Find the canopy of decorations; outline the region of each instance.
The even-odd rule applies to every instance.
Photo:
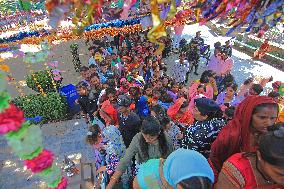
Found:
[[[113,36],[120,32],[127,33],[149,28],[148,37],[150,41],[160,46],[156,53],[161,53],[163,49],[163,39],[166,35],[165,25],[169,25],[174,26],[192,23],[197,23],[204,24],[209,21],[217,18],[226,21],[226,24],[232,28],[228,30],[227,35],[231,35],[233,31],[246,32],[262,33],[279,23],[283,23],[284,19],[284,0],[232,0],[228,1],[216,0],[193,0],[189,1],[175,0],[117,0],[113,1],[105,0],[45,0],[45,7],[48,13],[48,23],[51,28],[47,30],[43,27],[39,28],[35,27],[35,31],[20,32],[8,37],[4,37],[0,38],[1,48],[9,48],[11,42],[21,43],[38,44],[43,40],[66,40],[75,39],[79,37],[101,37],[108,34]],[[31,11],[33,2],[29,0],[22,0],[22,10]],[[64,28],[58,27],[63,20],[68,20],[72,21],[72,27]],[[45,13],[39,14],[40,19],[44,18]],[[35,21],[27,19],[26,25]],[[151,16],[146,15],[151,12]],[[16,23],[16,27],[20,27]],[[244,27],[247,29],[242,31]]]

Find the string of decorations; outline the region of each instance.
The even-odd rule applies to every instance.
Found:
[[[5,64],[0,64],[0,91],[4,90],[7,86],[5,81],[7,77],[7,79],[15,88],[20,95],[21,96],[25,96],[25,95],[22,88],[19,84],[19,83],[15,81],[15,78],[14,78],[12,73],[10,71],[10,67]]]
[[[22,110],[21,110],[13,104],[8,101],[12,98],[8,94],[6,89],[0,89],[0,134],[6,138],[8,144],[16,155],[23,160],[24,165],[33,173],[40,177],[47,185],[51,189],[66,189],[67,185],[67,179],[61,175],[61,170],[56,164],[54,160],[54,155],[50,150],[44,149],[42,141],[42,133],[40,127],[37,125],[31,125],[30,121],[25,121],[24,114]],[[0,78],[0,81],[3,81],[3,78]]]
[[[21,40],[28,37],[34,37],[32,36],[40,37],[50,34],[50,32],[49,31],[45,29],[41,29],[40,31],[23,31],[25,32],[20,31],[20,32],[12,36],[6,38],[6,37],[0,39],[0,43],[7,43]]]
[[[197,23],[204,24],[207,22],[216,18],[230,21],[228,25],[232,27],[227,33],[227,35],[231,35],[233,31],[246,32],[252,31],[252,28],[260,28],[257,30],[253,29],[253,32],[259,32],[265,28],[273,27],[278,23],[284,21],[283,9],[284,5],[283,0],[270,1],[270,0],[263,1],[259,0],[247,1],[243,0],[225,1],[216,0],[210,1],[189,1],[186,5],[182,5],[194,11],[195,18],[192,17],[192,23]],[[76,15],[71,19],[76,26],[75,34],[81,34],[88,24],[92,23],[97,20],[101,19],[101,11],[104,1],[97,1],[93,4],[89,1],[82,1],[84,2],[72,0],[68,1],[59,1],[46,1],[46,7],[49,14],[50,23],[52,27],[56,28],[59,22],[65,18],[74,8]],[[180,14],[176,10],[181,4],[180,0],[173,1],[169,0],[151,0],[150,3],[151,6],[152,20],[150,25],[153,26],[148,35],[149,40],[154,43],[159,44],[160,46],[156,53],[160,53],[163,48],[163,44],[160,39],[165,36],[165,22],[173,19],[176,14]],[[9,42],[22,39],[22,42],[33,41],[38,43],[39,40],[31,39],[36,36],[42,36],[37,33],[23,33],[1,41],[0,39],[0,43]],[[128,9],[137,4],[135,0],[124,1],[123,9]],[[100,23],[102,24],[87,27],[87,29],[93,28],[114,27],[110,25],[105,25],[105,23]],[[59,38],[71,39],[76,38],[70,34],[64,36],[64,35]],[[244,31],[240,28],[246,24],[248,28]],[[22,36],[29,39],[25,41]],[[120,28],[127,25],[121,24]],[[124,13],[121,17],[125,18]],[[142,2],[140,6],[144,5]],[[133,25],[138,23],[132,23]],[[187,17],[186,13],[184,16]]]
[[[97,29],[114,27],[121,28],[125,26],[139,24],[141,19],[145,16],[141,16],[143,17],[136,18],[129,20],[124,20],[126,21],[121,20],[117,20],[112,22],[108,22],[96,24],[91,25],[85,28],[84,31],[99,30]],[[43,37],[46,35],[50,35],[51,33],[51,32],[45,29],[41,29],[40,31],[35,31],[19,32],[18,34],[14,34],[13,36],[5,38],[0,38],[0,44],[2,43],[6,43],[13,42],[21,40],[25,38],[38,37]]]

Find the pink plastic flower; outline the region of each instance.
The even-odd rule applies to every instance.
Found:
[[[68,180],[64,177],[62,177],[61,181],[56,188],[48,188],[51,189],[66,189],[67,188],[67,184]]]
[[[52,152],[49,151],[44,149],[38,156],[30,160],[25,160],[24,163],[27,167],[29,169],[34,173],[37,173],[42,171],[47,168],[51,166],[53,162],[53,156]]]
[[[0,134],[5,134],[11,131],[17,131],[21,126],[24,121],[24,113],[17,107],[13,104],[10,104],[10,107],[4,110],[0,115]]]

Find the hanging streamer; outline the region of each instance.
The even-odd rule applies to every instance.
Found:
[[[150,4],[151,6],[152,18],[153,26],[151,30],[149,31],[147,36],[150,42],[154,43],[159,45],[159,48],[154,53],[158,55],[161,54],[165,46],[163,42],[158,41],[161,37],[165,37],[167,36],[164,25],[163,21],[160,18],[159,10],[158,7],[157,0],[151,0]]]

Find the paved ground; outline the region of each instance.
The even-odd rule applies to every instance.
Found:
[[[87,126],[84,122],[84,120],[73,120],[64,122],[48,124],[41,126],[43,132],[44,146],[48,149],[52,150],[57,158],[58,163],[62,162],[64,155],[70,155],[72,154],[78,157],[82,155],[90,159],[92,152],[90,148],[85,142],[85,138],[87,130]],[[13,155],[6,143],[3,137],[0,137],[0,189],[28,189],[47,188],[35,175],[28,180],[27,180],[31,175],[28,171],[24,170],[22,163],[18,158]],[[272,76],[277,80],[281,80],[284,82],[283,72],[259,61],[252,61],[248,55],[234,50],[233,53],[233,58],[235,62],[233,73],[236,77],[237,83],[240,84],[249,76],[256,75]],[[59,60],[59,69],[63,71],[63,84],[76,83],[79,79],[79,74],[75,73],[73,67],[71,54],[69,50],[69,47],[72,42],[67,42],[54,47],[53,53],[54,51],[53,57],[50,57],[49,60]],[[201,30],[206,43],[211,45],[213,48],[213,44],[218,41],[223,43],[229,38],[223,37],[214,37],[213,32],[204,26],[193,25],[185,27],[184,33],[184,37],[188,39],[192,38],[195,34],[196,31]],[[24,80],[26,75],[29,71],[20,59],[11,59],[5,62],[11,67],[11,70],[17,81]],[[80,48],[80,57],[83,63],[86,64],[88,59],[87,50],[83,42],[79,40]],[[165,61],[169,66],[178,56],[174,55]],[[13,86],[9,86],[9,91],[14,96],[18,95]],[[33,65],[33,69],[36,70],[42,69],[42,64]],[[31,93],[31,90],[24,86],[25,93]],[[189,82],[198,78],[192,74]],[[200,74],[206,64],[201,63]]]
[[[73,120],[52,124],[46,124],[41,126],[44,142],[44,147],[49,150],[50,150],[55,154],[56,160],[60,165],[63,160],[65,155],[72,155],[76,158],[80,158],[82,156],[86,159],[91,159],[92,155],[92,150],[89,145],[85,144],[85,138],[87,131],[87,126],[83,119],[81,120]],[[45,184],[41,182],[38,177],[34,176],[30,177],[31,173],[25,170],[22,163],[18,158],[14,156],[9,147],[8,147],[4,138],[0,136],[0,189],[31,189],[46,188]]]
[[[238,84],[240,85],[243,81],[249,77],[254,76],[264,76],[266,77],[273,76],[274,80],[275,81],[279,80],[283,82],[284,82],[284,72],[281,71],[271,66],[260,61],[256,61],[251,59],[251,57],[244,53],[233,49],[233,54],[232,58],[234,59],[234,65],[232,73],[235,77]],[[204,37],[205,43],[210,45],[212,51],[213,51],[214,43],[220,41],[223,45],[226,41],[231,39],[231,37],[228,37],[216,36],[213,30],[212,32],[208,27],[204,26],[200,26],[197,24],[194,25],[186,26],[184,29],[183,34],[183,38],[187,39],[188,41],[196,35],[194,34],[198,31],[202,31],[201,32],[203,39]],[[204,63],[201,63],[200,66],[201,69],[200,74],[205,67],[206,67]],[[191,80],[196,78],[192,72],[191,76]],[[268,83],[266,87],[271,87],[272,83]],[[177,56],[174,57],[177,58]]]

